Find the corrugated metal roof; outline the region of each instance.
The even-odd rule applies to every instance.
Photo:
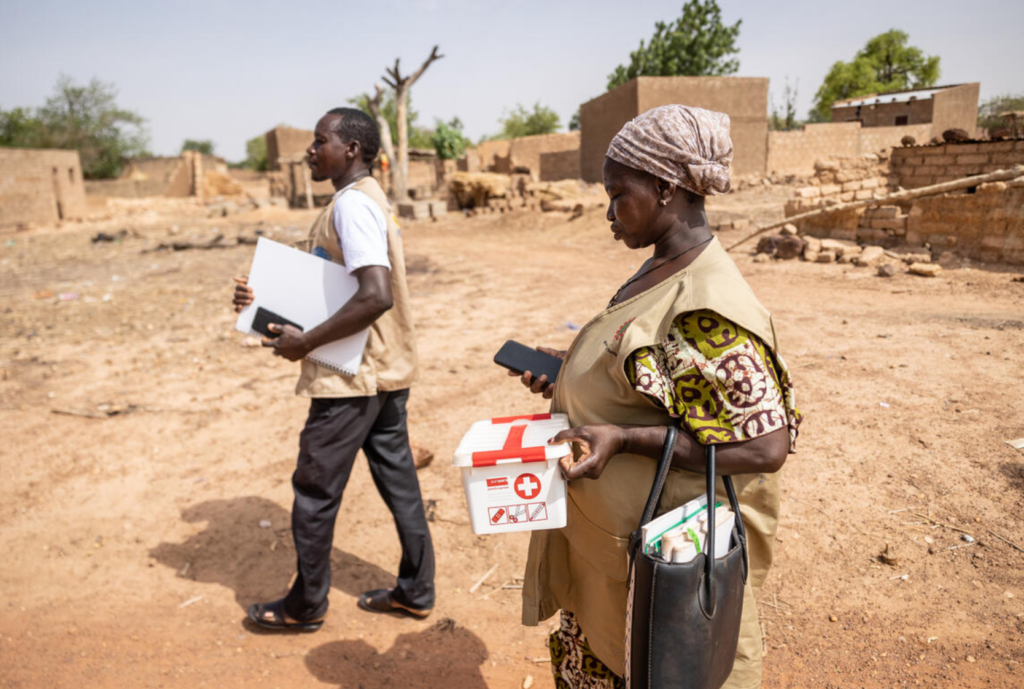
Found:
[[[939,91],[946,90],[942,88],[934,88],[912,91],[907,91],[895,93],[866,96],[855,100],[851,100],[836,102],[832,107],[853,107],[889,103],[908,102],[912,100],[924,100],[932,98],[933,94]]]

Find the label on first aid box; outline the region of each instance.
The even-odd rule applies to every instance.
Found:
[[[529,466],[519,465],[468,470],[465,479],[471,521],[475,533],[491,533],[564,527],[565,504],[564,483],[561,479],[557,462],[533,464]],[[501,475],[480,476],[482,472],[493,473]]]
[[[525,472],[513,477],[502,476],[486,479],[487,499],[487,512],[488,522],[494,526],[547,520],[547,503],[538,501],[528,502],[535,499],[540,495],[542,487],[542,479],[533,473]]]
[[[571,451],[567,445],[550,445],[546,442],[560,430],[569,427],[565,414],[542,414],[498,418],[475,423],[457,449],[452,463],[461,470],[473,533],[484,534],[559,528],[566,524],[565,483],[557,461]]]

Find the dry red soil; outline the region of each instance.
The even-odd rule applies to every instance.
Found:
[[[598,209],[570,222],[567,215],[526,212],[403,226],[423,377],[411,394],[410,425],[413,442],[437,456],[420,474],[424,499],[433,502],[439,604],[427,621],[369,615],[354,605],[360,591],[390,584],[400,556],[392,522],[360,458],[342,506],[335,538],[333,607],[316,635],[261,635],[243,623],[245,606],[282,595],[293,572],[289,480],[308,403],[292,395],[297,365],[275,359],[233,329],[230,276],[247,270],[252,246],[203,251],[149,251],[162,242],[262,231],[285,242],[302,237],[313,213],[272,209],[212,220],[199,205],[156,201],[124,204],[114,217],[0,237],[0,680],[0,687],[520,687],[529,675],[537,687],[551,686],[545,643],[550,626],[520,627],[517,581],[524,569],[527,535],[476,537],[468,527],[460,478],[448,459],[472,420],[545,409],[490,361],[505,339],[563,347],[645,258],[615,244]],[[755,264],[741,251],[736,261],[774,316],[805,419],[797,451],[783,468],[783,505],[774,567],[758,605],[765,634],[765,687],[1021,687],[1024,656],[1024,550],[1024,500],[1024,455],[1003,442],[1024,435],[1024,284],[1010,282],[1015,273],[978,266],[944,271],[939,278],[877,278],[871,269],[794,262]],[[712,206],[710,219],[763,218],[779,213],[779,199],[767,193],[729,198]],[[132,229],[120,243],[90,243],[95,232]],[[498,569],[475,593],[468,589],[495,564]],[[887,546],[892,565],[878,559]]]

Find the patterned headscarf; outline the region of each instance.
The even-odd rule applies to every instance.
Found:
[[[724,194],[731,189],[729,165],[733,157],[733,145],[729,134],[730,120],[728,114],[682,105],[667,105],[652,109],[638,116],[626,124],[613,139],[607,152],[607,156],[624,165],[644,171],[701,196]]]

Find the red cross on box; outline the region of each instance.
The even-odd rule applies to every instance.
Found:
[[[521,498],[525,500],[530,500],[536,497],[540,492],[541,488],[541,484],[537,477],[529,473],[523,473],[516,479],[513,487],[516,494]]]

